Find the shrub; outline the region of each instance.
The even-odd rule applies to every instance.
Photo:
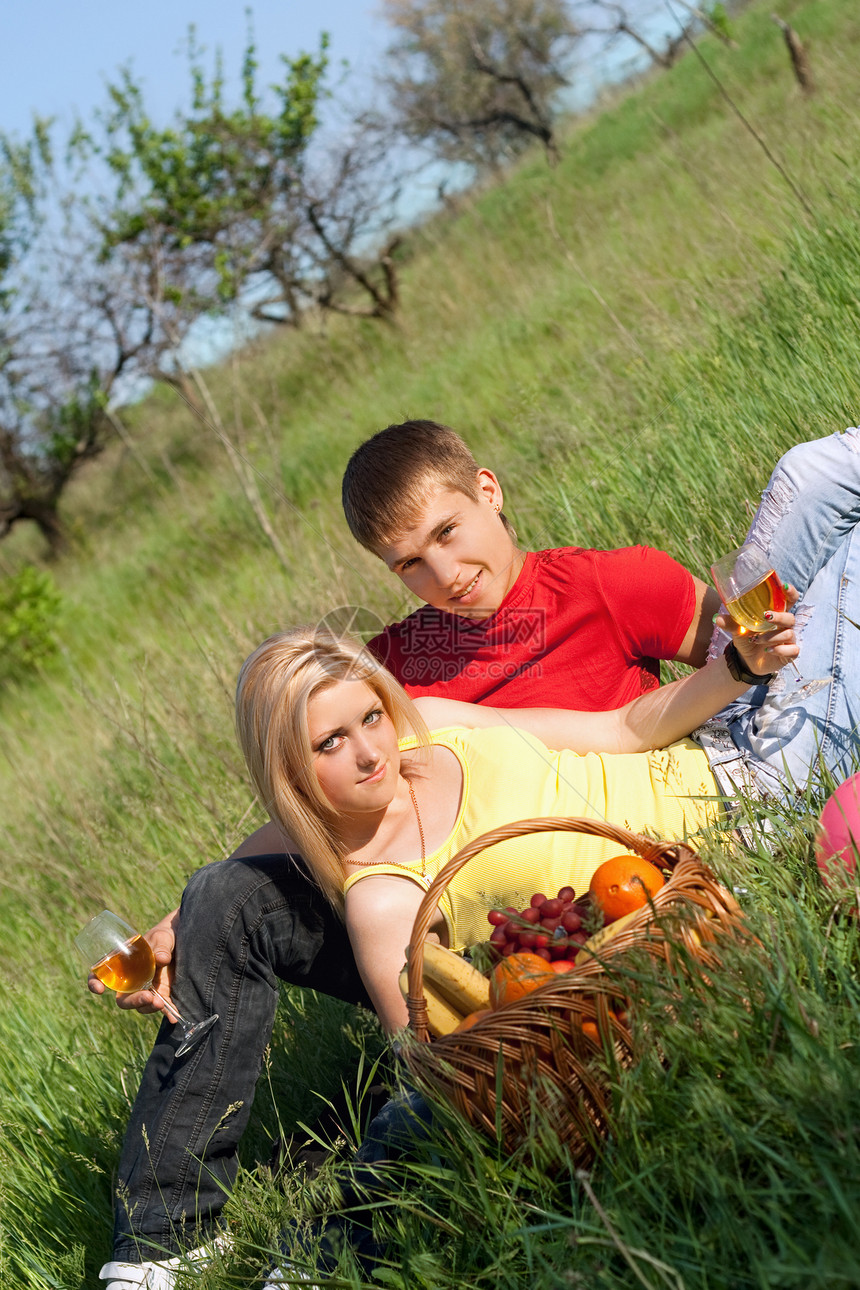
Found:
[[[62,598],[50,574],[31,566],[25,566],[20,572],[0,583],[0,685],[24,678],[38,668],[39,664],[56,652],[59,645],[58,629]]]

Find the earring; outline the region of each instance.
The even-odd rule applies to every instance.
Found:
[[[500,503],[496,503],[493,508],[496,514],[500,513],[501,507]]]

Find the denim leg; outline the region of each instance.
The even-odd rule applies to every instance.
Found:
[[[793,447],[776,466],[746,538],[769,554],[778,573],[802,594],[795,611],[801,653],[797,665],[807,678],[832,677],[832,685],[786,709],[785,702],[796,682],[790,669],[781,670],[769,687],[756,687],[722,712],[738,749],[749,754],[751,767],[763,791],[783,793],[785,779],[803,786],[816,766],[825,765],[841,777],[856,769],[857,733],[860,722],[860,631],[849,620],[860,623],[860,543],[857,526],[860,515],[860,430],[854,429]],[[726,636],[715,632],[711,654],[721,651]]]
[[[804,604],[806,590],[860,521],[860,428],[850,428],[821,439],[795,445],[779,461],[763,494],[746,539],[771,556],[776,570],[782,579],[796,587]]]
[[[193,875],[182,898],[180,932],[176,949],[174,995],[186,1018],[220,1014],[214,1029],[186,1055],[177,1059],[173,1024],[163,1021],[145,1071],[126,1134],[120,1161],[113,1258],[130,1262],[160,1258],[200,1244],[216,1220],[236,1175],[238,1142],[247,1124],[278,999],[278,980],[310,987],[352,1002],[370,1003],[357,972],[344,925],[291,856],[271,856],[211,863]]]
[[[348,1246],[366,1273],[371,1274],[374,1264],[383,1254],[373,1237],[372,1224],[373,1211],[381,1204],[395,1204],[398,1196],[395,1181],[384,1165],[416,1157],[416,1148],[430,1138],[433,1114],[431,1107],[415,1089],[405,1087],[385,1104],[373,1119],[351,1163],[338,1169],[339,1213],[323,1221],[317,1220],[310,1227],[319,1244],[315,1252],[316,1270],[326,1275],[334,1275],[341,1251]],[[292,1231],[283,1242],[287,1259],[296,1236]],[[311,1245],[306,1251],[311,1257]]]
[[[789,668],[779,672],[765,692],[762,704],[741,714],[731,729],[735,743],[753,754],[753,770],[762,787],[772,792],[775,773],[786,777],[795,785],[804,786],[817,768],[825,768],[841,779],[856,771],[860,740],[860,529],[854,529],[812,581],[797,612],[800,653],[798,664],[804,677],[832,677],[832,684],[792,705],[791,694],[797,682]]]

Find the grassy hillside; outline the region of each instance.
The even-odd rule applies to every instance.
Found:
[[[571,127],[557,168],[531,154],[503,184],[470,195],[408,235],[401,324],[394,328],[342,321],[261,342],[206,376],[226,427],[251,465],[289,560],[285,570],[263,537],[219,445],[162,392],[129,412],[129,439],[81,476],[67,506],[80,540],[75,554],[52,570],[63,597],[62,655],[40,678],[0,695],[4,731],[0,807],[6,835],[0,999],[0,1284],[13,1290],[90,1287],[110,1246],[111,1169],[153,1024],[86,997],[71,942],[78,926],[105,904],[145,925],[175,903],[190,871],[227,853],[259,820],[231,733],[231,689],[240,659],[270,630],[355,603],[386,619],[409,609],[401,587],[351,541],[340,516],[337,485],[349,451],[375,429],[408,416],[436,417],[459,428],[509,489],[506,507],[526,545],[654,543],[705,576],[711,558],[739,540],[773,460],[793,442],[856,423],[860,406],[860,119],[856,91],[860,17],[854,0],[810,0],[781,8],[811,46],[819,94],[801,97],[768,6],[755,6],[737,23],[737,49],[702,41],[706,63],[791,179],[789,184],[694,55]],[[757,981],[753,1020],[737,998],[712,1007],[703,1033],[683,1024],[660,1040],[672,1061],[628,1083],[622,1134],[588,1184],[553,1184],[496,1159],[471,1137],[450,1131],[445,1152],[415,1167],[406,1180],[415,1205],[389,1217],[393,1285],[826,1286],[860,1283],[853,1218],[858,1203],[857,938],[852,926],[833,920],[810,863],[811,802],[779,829],[776,854],[712,859],[739,867],[786,966],[778,980]],[[273,1188],[255,1168],[277,1130],[311,1111],[310,1086],[325,1095],[376,1041],[370,1020],[292,993],[280,1012],[268,1093],[262,1089],[234,1224],[244,1251],[205,1283],[248,1286],[283,1213],[304,1213],[302,1192]],[[40,555],[30,534],[0,547],[0,574]],[[307,1054],[330,1051],[324,1078]]]

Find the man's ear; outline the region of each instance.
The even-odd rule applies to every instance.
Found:
[[[476,477],[476,483],[480,499],[490,504],[496,513],[500,512],[503,505],[503,492],[500,484],[493,472],[486,468],[479,468]]]

